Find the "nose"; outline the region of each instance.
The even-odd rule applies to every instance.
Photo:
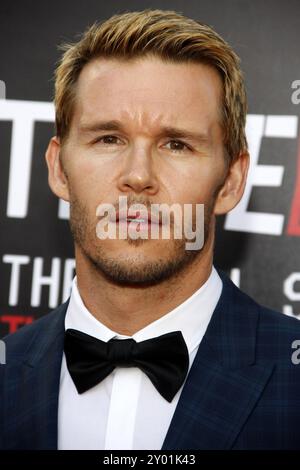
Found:
[[[129,192],[140,193],[144,192],[150,195],[155,194],[158,190],[158,180],[155,173],[154,164],[151,152],[151,148],[140,145],[135,145],[128,154],[129,155],[124,156],[125,161],[118,179],[118,189],[123,192]]]

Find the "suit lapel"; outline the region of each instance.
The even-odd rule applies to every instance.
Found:
[[[231,449],[237,437],[259,398],[274,368],[273,364],[255,361],[255,348],[257,328],[259,317],[259,306],[247,296],[237,289],[229,279],[224,274],[220,273],[223,283],[223,291],[210,323],[199,348],[187,378],[162,448],[163,450],[176,449]]]
[[[64,304],[50,314],[53,318],[41,323],[42,327],[36,329],[36,333],[26,353],[23,361],[11,359],[7,366],[6,374],[5,421],[10,424],[6,428],[5,436],[6,448],[31,449],[57,449],[57,428],[58,400],[61,364],[63,351],[64,331],[64,321],[67,305]]]

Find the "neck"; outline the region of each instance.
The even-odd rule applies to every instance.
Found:
[[[185,268],[180,275],[156,285],[144,287],[131,285],[122,286],[108,280],[87,258],[78,247],[75,246],[77,282],[81,297],[86,307],[99,321],[112,330],[120,334],[131,336],[135,333],[154,321],[162,317],[187,299],[207,281],[212,269],[212,248],[213,242],[212,240],[205,245],[202,253],[195,262]]]

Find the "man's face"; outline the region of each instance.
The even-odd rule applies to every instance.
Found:
[[[100,203],[112,203],[117,210],[120,196],[128,196],[128,207],[132,203],[144,203],[148,208],[152,204],[193,204],[205,204],[206,238],[210,238],[213,227],[212,218],[217,193],[225,178],[226,168],[220,118],[222,84],[217,72],[209,66],[192,63],[166,63],[158,59],[148,57],[132,61],[97,59],[85,66],[81,73],[77,84],[75,109],[68,137],[61,151],[61,158],[67,179],[71,227],[75,240],[77,250],[93,263],[97,270],[114,282],[142,285],[160,282],[180,274],[183,268],[201,260],[207,243],[202,250],[186,251],[186,239],[161,239],[110,239],[102,240],[97,237],[96,231],[97,221],[96,210]]]

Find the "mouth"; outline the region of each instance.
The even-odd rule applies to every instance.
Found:
[[[128,213],[124,215],[117,212],[116,215],[116,223],[128,224],[131,223],[135,224],[139,224],[142,226],[157,225],[162,225],[161,218],[158,216],[151,213],[146,214],[142,214],[145,216],[141,216],[141,214],[129,215]]]

